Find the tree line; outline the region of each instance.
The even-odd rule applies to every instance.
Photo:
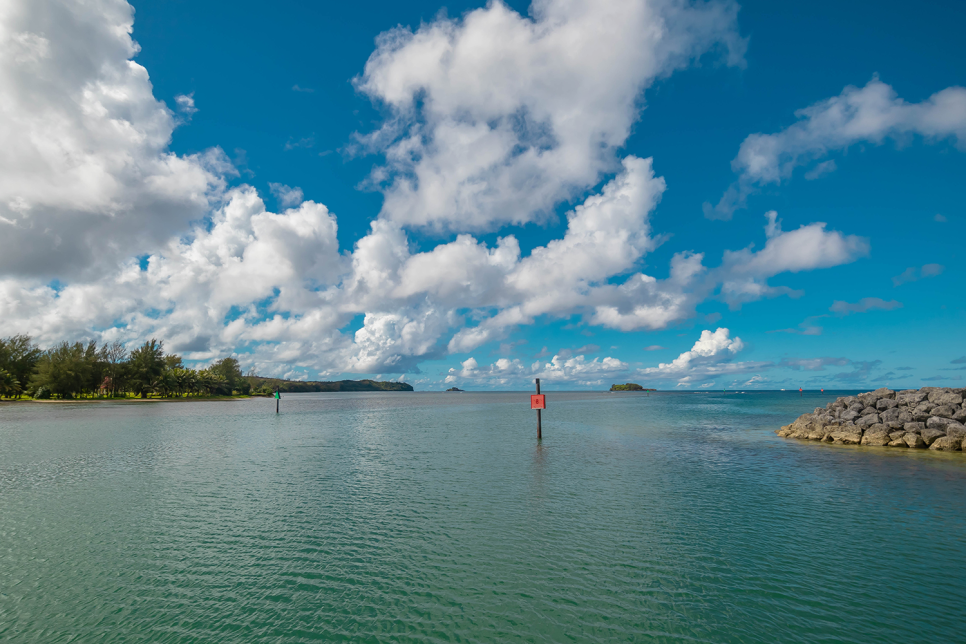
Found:
[[[92,397],[118,398],[159,396],[166,397],[247,395],[252,391],[251,379],[255,377],[254,370],[244,377],[237,359],[230,356],[217,361],[205,369],[192,369],[184,365],[181,356],[165,353],[162,341],[151,339],[129,353],[121,342],[115,342],[98,346],[96,342],[63,342],[45,350],[39,349],[26,334],[0,339],[0,397],[18,398],[28,396],[38,399]]]

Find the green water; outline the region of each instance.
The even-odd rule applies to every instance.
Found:
[[[614,641],[746,642],[966,642],[966,455],[895,449],[837,447],[777,438],[772,430],[833,397],[793,393],[642,395],[550,392],[540,445],[526,394],[307,394],[286,396],[276,417],[274,400],[148,404],[0,404],[0,642],[579,642]]]

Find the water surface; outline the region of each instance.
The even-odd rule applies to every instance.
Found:
[[[538,445],[527,393],[421,393],[289,394],[276,416],[274,400],[114,404],[0,404],[0,640],[7,642],[306,642],[321,641],[482,642],[654,641],[669,642],[966,642],[966,454],[832,446],[777,438],[773,429],[842,393],[652,394],[549,393],[542,443]]]

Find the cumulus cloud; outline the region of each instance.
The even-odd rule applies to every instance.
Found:
[[[651,345],[644,348],[645,351],[652,351],[661,350],[665,349],[665,347],[658,345]]]
[[[731,338],[729,329],[720,327],[714,331],[704,330],[691,349],[681,354],[670,363],[661,363],[657,366],[638,370],[639,375],[657,380],[677,380],[680,386],[690,386],[693,380],[731,374],[751,372],[774,366],[771,362],[734,362],[734,358],[745,346],[739,337]]]
[[[855,313],[859,313],[874,310],[892,310],[903,307],[900,302],[894,300],[886,301],[880,298],[868,297],[862,299],[855,303],[851,303],[843,301],[834,301],[829,310],[839,315],[846,316]]]
[[[502,358],[482,368],[475,359],[471,357],[461,363],[461,369],[450,368],[444,383],[456,383],[466,381],[474,381],[493,386],[518,384],[538,378],[546,383],[599,384],[606,378],[625,373],[628,369],[628,364],[610,356],[602,359],[597,358],[588,361],[584,355],[564,357],[558,353],[548,362],[537,361],[527,366],[521,360]]]
[[[943,272],[945,267],[939,264],[932,263],[924,265],[920,268],[914,267],[909,267],[899,275],[892,278],[893,285],[897,287],[906,283],[914,282],[920,279],[939,275]]]
[[[399,224],[461,231],[488,230],[506,223],[524,223],[545,218],[558,202],[572,198],[618,167],[616,151],[625,143],[640,112],[641,93],[658,78],[686,66],[706,52],[717,50],[728,64],[742,65],[745,43],[736,30],[737,4],[727,1],[691,2],[676,0],[613,0],[609,2],[536,0],[527,18],[497,0],[458,19],[440,18],[413,31],[401,27],[382,35],[355,86],[393,115],[379,130],[360,137],[361,147],[384,153],[387,161],[371,177],[386,195],[382,216]]]
[[[0,12],[0,115],[0,261],[0,275],[56,277],[84,275],[111,267],[111,262],[146,251],[207,213],[224,189],[223,176],[234,171],[224,154],[218,149],[194,156],[179,156],[167,150],[176,121],[174,113],[154,97],[147,70],[132,60],[139,47],[131,38],[133,10],[124,0],[104,0],[78,5],[11,0]]]
[[[0,336],[28,328],[41,343],[49,344],[64,338],[84,337],[92,329],[103,328],[103,339],[135,340],[152,336],[164,338],[171,348],[188,352],[199,359],[229,352],[242,345],[272,340],[276,346],[258,345],[265,362],[312,365],[346,361],[331,352],[350,345],[336,330],[350,320],[350,315],[324,305],[324,286],[335,282],[346,266],[337,249],[336,221],[324,206],[310,202],[280,214],[268,212],[253,188],[245,187],[230,192],[227,204],[215,211],[209,224],[196,226],[187,237],[171,238],[160,251],[149,256],[145,270],[133,259],[103,280],[65,285],[59,291],[40,283],[31,284],[15,279],[0,279]]]
[[[730,219],[734,211],[744,207],[747,197],[762,186],[781,182],[791,177],[795,169],[862,141],[879,144],[886,140],[918,135],[929,141],[951,140],[961,149],[966,148],[966,87],[949,87],[918,103],[908,103],[898,97],[893,88],[875,77],[864,87],[847,86],[840,95],[819,102],[796,112],[798,122],[774,134],[757,133],[748,136],[741,145],[737,156],[732,162],[732,168],[740,176],[714,207],[709,203],[704,204],[704,214],[710,219]],[[806,178],[813,179],[834,169],[834,160],[822,162],[810,170]]]

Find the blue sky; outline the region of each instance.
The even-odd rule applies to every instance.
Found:
[[[663,388],[830,388],[962,386],[964,305],[960,248],[966,228],[960,187],[966,174],[966,55],[956,3],[891,4],[814,2],[795,7],[765,2],[648,5],[617,2],[565,12],[549,0],[541,4],[337,3],[164,2],[104,0],[60,17],[66,2],[22,4],[6,18],[16,62],[4,81],[23,105],[60,105],[96,84],[118,84],[96,101],[108,115],[143,134],[118,143],[88,118],[42,109],[80,130],[66,133],[104,174],[83,184],[126,187],[74,203],[45,200],[44,183],[70,185],[44,164],[26,164],[22,181],[0,188],[8,209],[0,212],[24,237],[8,236],[8,262],[0,262],[2,333],[29,332],[42,342],[87,337],[136,343],[154,335],[199,364],[231,352],[263,373],[293,377],[401,377],[421,388],[521,388],[540,374],[552,389],[596,388],[626,379]],[[568,236],[568,214],[583,203],[593,226],[603,220],[589,204],[627,184],[641,188],[639,210],[592,239],[629,235],[627,248],[587,250],[587,238],[526,268],[526,258]],[[445,138],[447,123],[498,130],[514,118],[515,147],[484,169],[470,167],[487,148]],[[465,160],[475,187],[433,215],[423,215],[434,196],[423,179],[413,193],[392,188],[431,167],[444,194]],[[462,69],[481,70],[479,79],[450,76],[452,63],[409,56],[419,43],[468,43],[474,35],[487,44],[466,51]],[[567,49],[554,49],[546,15],[556,16],[600,65],[565,60]],[[462,260],[458,236],[491,250],[511,234],[519,246],[519,260]],[[355,245],[380,241],[373,253],[426,257],[375,275]],[[707,279],[672,285],[670,267],[676,255],[699,252]],[[55,77],[75,64],[57,49],[58,33],[91,58],[75,87]],[[522,44],[484,20],[498,16],[545,39]],[[136,52],[101,44],[132,17]],[[143,67],[149,79],[96,76],[130,59]],[[88,219],[117,221],[96,236],[70,235],[70,224]],[[8,112],[9,136],[41,126],[35,117]],[[639,275],[657,279],[659,294],[619,290]],[[574,144],[554,161],[514,166],[529,150],[547,157]],[[534,274],[564,272],[574,265],[571,282],[546,285]],[[463,283],[425,285],[426,273],[461,274]],[[286,277],[271,278],[288,247],[295,257]],[[374,236],[372,224],[392,223],[402,236]],[[762,150],[776,155],[764,171],[741,160],[762,158]],[[659,17],[669,23],[664,40],[647,31]],[[232,229],[232,207],[256,219]],[[565,86],[529,91],[548,77],[563,79]],[[828,117],[844,105],[856,112],[843,123]],[[599,149],[584,144],[584,129],[607,142]],[[593,101],[576,86],[586,81],[602,98]],[[52,81],[40,89],[24,80],[27,73]],[[526,190],[505,184],[531,171]],[[84,25],[100,25],[109,36],[91,38]],[[652,159],[651,167],[622,165],[626,159]],[[248,249],[246,270],[228,265]],[[32,255],[65,258],[41,267]],[[566,111],[572,103],[585,111],[575,122]],[[288,208],[302,209],[301,219],[283,219]],[[685,55],[674,49],[672,37],[688,44]],[[184,166],[158,165],[170,154]],[[742,198],[720,201],[730,187]],[[412,93],[392,104],[400,86]],[[376,281],[395,284],[380,294]]]

